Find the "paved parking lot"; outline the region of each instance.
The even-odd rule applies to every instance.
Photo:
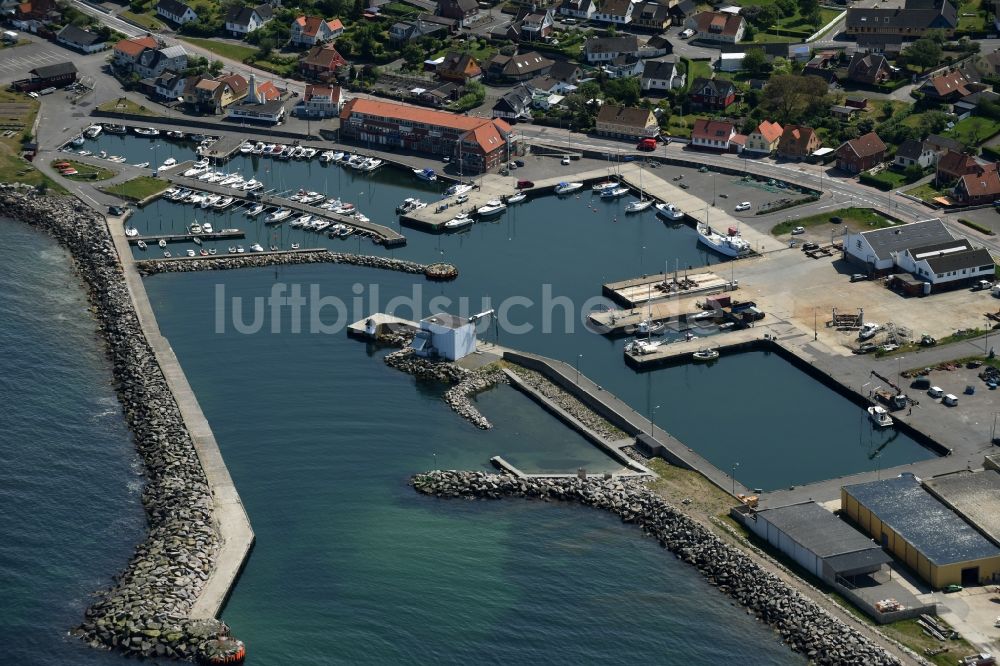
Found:
[[[30,70],[36,67],[77,60],[81,55],[67,50],[62,47],[37,38],[30,38],[34,40],[31,44],[3,49],[0,53],[0,82],[8,83],[18,79],[25,78]]]

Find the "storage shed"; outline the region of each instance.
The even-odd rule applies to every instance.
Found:
[[[842,508],[848,517],[879,541],[883,548],[895,556],[936,589],[950,584],[973,585],[1000,580],[1000,549],[926,490],[916,477],[907,473],[898,477],[843,487],[841,491]]]

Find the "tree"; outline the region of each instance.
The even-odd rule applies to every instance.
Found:
[[[925,68],[933,67],[938,63],[942,55],[941,45],[929,38],[923,38],[915,41],[903,50],[903,54],[909,63]]]
[[[224,63],[220,60],[213,60],[210,65],[209,68],[210,73],[214,76],[218,76],[222,72],[224,68]]]
[[[413,43],[409,43],[401,49],[401,55],[408,65],[413,66],[419,65],[425,58],[424,52],[420,47]]]
[[[923,169],[918,163],[912,163],[904,169],[904,174],[908,182],[912,182],[920,179],[923,175]]]
[[[604,89],[607,95],[625,106],[632,106],[636,105],[641,97],[641,92],[640,83],[638,77],[627,77],[618,79],[611,79],[606,82]]]
[[[776,0],[775,5],[783,17],[793,16],[796,12],[797,8],[795,0]]]
[[[819,10],[819,0],[798,0],[799,9],[802,16],[809,16],[814,12]]]
[[[744,69],[754,75],[761,75],[767,72],[768,68],[768,63],[766,55],[762,48],[756,47],[747,49],[745,53],[742,65]]]
[[[762,97],[762,106],[769,115],[782,123],[797,122],[810,104],[825,104],[828,91],[828,84],[822,78],[813,76],[779,75],[771,77],[764,89]]]

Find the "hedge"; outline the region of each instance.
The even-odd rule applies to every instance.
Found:
[[[996,234],[988,227],[974,221],[962,218],[958,218],[957,221],[961,224],[986,235],[992,236]]]

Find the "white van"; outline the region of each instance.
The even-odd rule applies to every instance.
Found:
[[[937,386],[931,386],[927,392],[929,396],[936,399],[940,398],[944,395],[943,391],[944,390]]]
[[[942,404],[949,406],[957,406],[958,402],[958,398],[953,394],[946,394],[942,400]]]

